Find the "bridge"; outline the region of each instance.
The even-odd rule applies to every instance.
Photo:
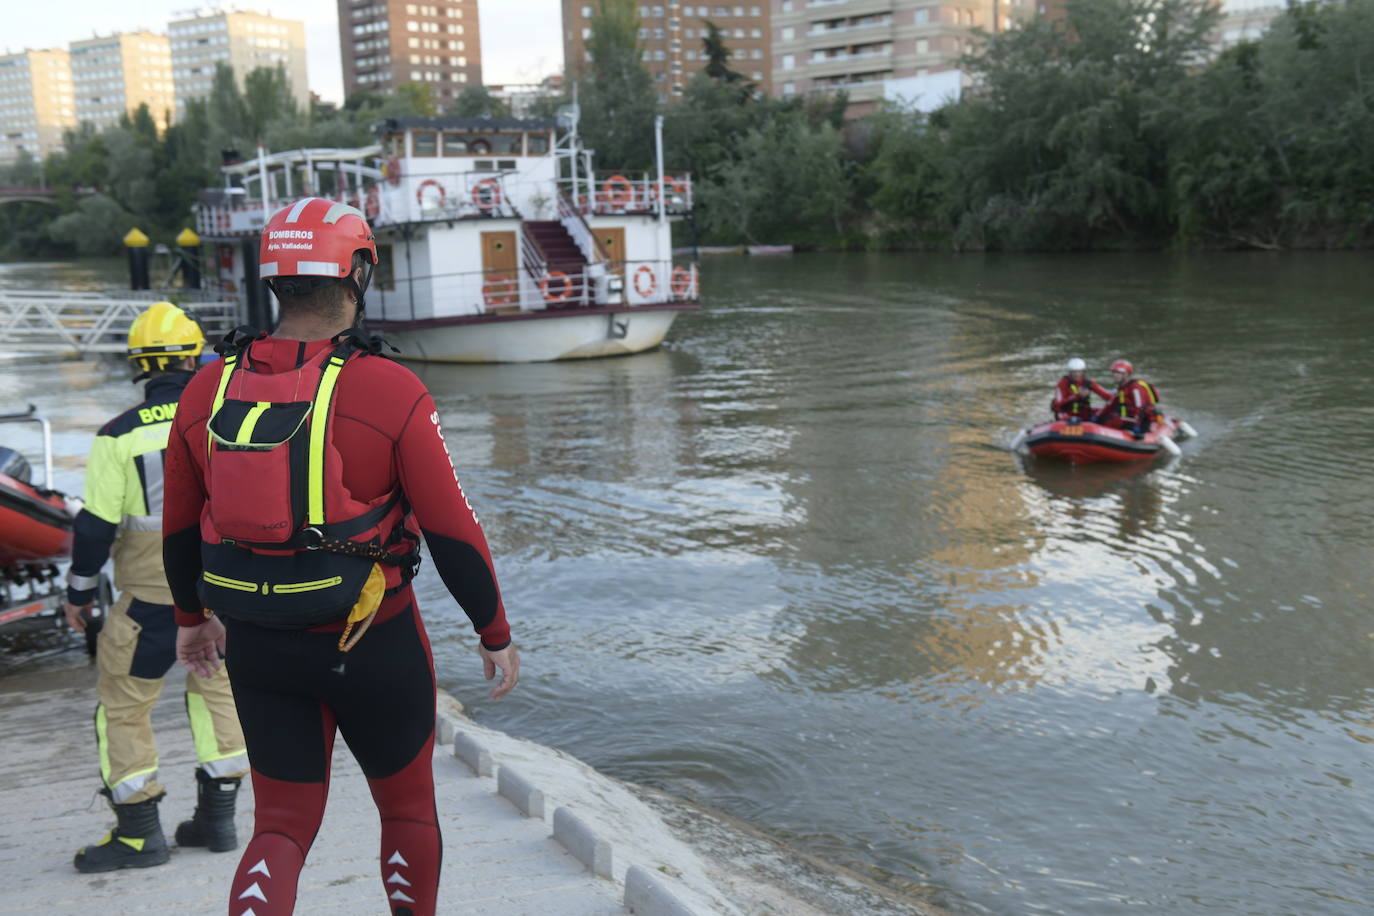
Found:
[[[79,196],[97,193],[99,189],[88,187],[59,188],[27,186],[0,186],[0,204],[21,202],[54,203],[59,194],[65,191],[69,191]]]

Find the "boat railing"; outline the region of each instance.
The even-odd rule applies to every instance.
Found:
[[[695,263],[675,265],[671,260],[642,260],[589,265],[582,271],[565,271],[545,265],[537,272],[493,269],[397,278],[393,288],[377,290],[375,310],[369,305],[369,313],[383,322],[421,320],[485,314],[511,314],[550,310],[575,310],[579,308],[628,307],[694,302],[698,299],[698,275]]]
[[[649,172],[597,170],[593,173],[590,189],[584,177],[575,183],[571,178],[561,181],[562,189],[571,197],[575,195],[577,209],[584,215],[608,215],[655,214],[659,212],[659,196],[662,189],[664,213],[671,215],[685,215],[693,209],[693,185],[690,172],[665,173],[661,190],[656,173]]]

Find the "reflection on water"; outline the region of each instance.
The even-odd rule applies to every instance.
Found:
[[[1356,381],[1374,371],[1374,355],[1351,326],[1374,282],[1374,265],[1360,255],[1294,256],[911,257],[866,255],[712,260],[704,273],[707,311],[681,317],[665,350],[626,359],[530,366],[414,366],[435,394],[460,475],[486,525],[527,669],[520,690],[497,706],[484,701],[467,626],[428,567],[418,581],[443,683],[494,724],[564,748],[616,774],[701,799],[899,889],[933,888],[957,912],[1346,914],[1367,905],[1374,827],[1365,798],[1374,736],[1367,533],[1374,516],[1371,397]],[[1040,418],[1064,357],[1081,354],[1100,378],[1111,359],[1126,355],[1200,433],[1174,463],[1073,468],[1020,460],[1005,448],[1015,431]],[[112,362],[0,368],[2,390],[39,403],[58,421],[59,478],[74,484],[93,427],[132,392]]]

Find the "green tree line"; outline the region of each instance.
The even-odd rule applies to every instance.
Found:
[[[668,105],[660,105],[654,79],[643,65],[634,0],[596,0],[586,66],[573,74],[585,146],[595,150],[598,169],[639,169],[653,166],[653,117],[664,114],[667,168],[693,173],[697,208],[682,233],[696,243],[790,243],[805,247],[1055,250],[1180,247],[1349,247],[1369,244],[1374,226],[1374,0],[1291,1],[1260,38],[1216,53],[1209,43],[1217,28],[1216,5],[1205,0],[1072,0],[1063,19],[1037,18],[1012,31],[977,35],[977,51],[960,61],[969,83],[960,100],[927,114],[890,104],[860,120],[846,122],[844,94],[770,98],[730,66],[731,51],[712,23],[701,49],[708,63]],[[189,103],[182,117],[159,136],[146,110],[105,131],[77,130],[41,167],[48,185],[98,187],[100,194],[62,197],[56,206],[13,204],[0,207],[0,257],[108,252],[131,224],[170,238],[186,222],[198,188],[216,184],[221,150],[364,144],[378,117],[439,113],[426,87],[410,84],[390,95],[357,94],[340,109],[296,110],[281,71],[256,70],[240,88],[223,68],[209,97]],[[508,114],[485,88],[466,89],[447,113],[463,116]],[[39,163],[21,160],[0,183],[36,184]],[[570,99],[548,99],[540,108],[545,117]]]

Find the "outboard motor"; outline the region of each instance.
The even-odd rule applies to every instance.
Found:
[[[18,481],[26,483],[31,483],[31,469],[28,461],[21,453],[0,445],[0,473],[8,476]]]

